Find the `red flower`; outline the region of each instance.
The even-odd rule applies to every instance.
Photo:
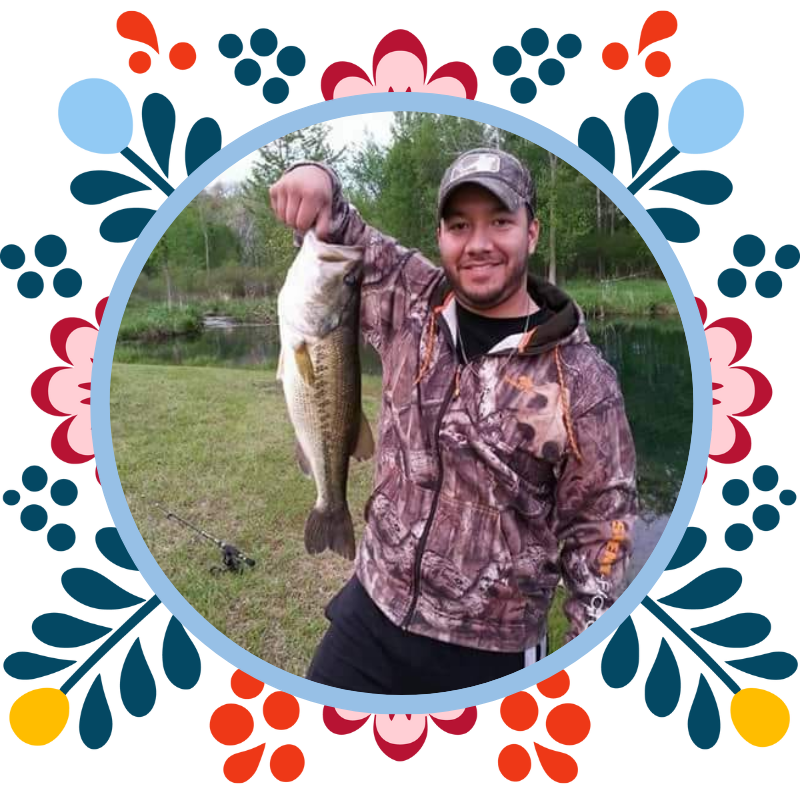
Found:
[[[545,723],[547,732],[553,740],[563,745],[574,745],[580,743],[588,736],[591,725],[587,712],[577,704],[561,703],[549,711]],[[502,719],[509,728],[516,731],[525,731],[533,727],[538,718],[538,704],[530,693],[522,691],[503,699],[500,711]],[[566,783],[573,781],[578,775],[578,763],[569,755],[534,742],[535,751],[545,773],[555,782]],[[518,744],[509,744],[498,755],[498,768],[505,779],[516,782],[522,780],[529,774],[532,763],[528,749]],[[550,699],[559,698],[567,693],[571,682],[564,670],[535,686],[541,694]]]
[[[80,318],[72,317],[58,321],[51,330],[50,341],[55,354],[69,366],[52,367],[38,376],[32,385],[31,392],[32,399],[41,410],[51,415],[67,418],[56,428],[51,440],[52,452],[61,460],[69,464],[82,464],[94,459],[91,431],[90,408],[91,373],[98,328],[90,322]],[[108,298],[104,298],[96,306],[95,317],[99,327]]]
[[[386,755],[396,761],[404,761],[409,759],[421,749],[427,737],[428,729],[428,717],[447,734],[461,735],[471,731],[477,719],[477,708],[472,707],[455,711],[433,714],[374,714],[373,734],[380,750]],[[350,734],[362,727],[372,715],[371,713],[353,712],[326,706],[323,710],[323,722],[330,731],[338,735]]]
[[[428,92],[474,99],[477,92],[477,76],[468,64],[461,62],[450,62],[439,68],[426,84],[427,64],[426,52],[420,41],[410,31],[399,29],[386,35],[377,45],[373,58],[373,78],[372,82],[362,68],[350,62],[342,61],[331,64],[324,72],[321,81],[321,90],[325,100],[365,93],[384,92]]]
[[[248,709],[237,703],[223,704],[215,710],[210,719],[210,730],[213,737],[223,745],[231,746],[241,744],[251,736],[255,727],[253,716]],[[269,694],[264,701],[262,710],[265,720],[273,729],[287,730],[297,722],[300,712],[299,702],[291,695],[278,690]],[[266,746],[266,741],[236,753],[227,758],[223,767],[223,774],[231,783],[245,783],[257,772]],[[285,744],[275,749],[270,759],[270,770],[275,778],[283,782],[290,782],[298,778],[304,769],[305,761],[301,749],[293,744]],[[264,684],[238,669],[231,678],[231,688],[238,698],[254,699],[263,691]]]
[[[747,354],[752,342],[752,331],[746,322],[733,316],[714,321],[705,327],[711,363],[713,399],[713,412],[712,435],[709,455],[712,460],[725,464],[738,463],[749,454],[751,447],[751,437],[746,427],[738,418],[752,415],[762,410],[772,399],[772,388],[767,378],[759,370],[744,366],[733,366]],[[707,310],[703,300],[695,298],[704,326],[707,318]]]

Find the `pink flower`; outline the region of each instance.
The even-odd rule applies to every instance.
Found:
[[[710,459],[725,464],[738,463],[749,454],[751,447],[751,437],[741,418],[760,412],[772,399],[772,388],[767,378],[759,371],[751,367],[733,365],[740,361],[749,351],[752,341],[752,331],[746,322],[733,316],[714,321],[705,328],[711,363],[713,399],[713,415]],[[707,310],[703,300],[695,298],[704,326],[707,318]]]
[[[407,761],[420,750],[426,740],[428,731],[428,717],[442,730],[448,734],[461,735],[471,731],[477,719],[477,710],[475,706],[464,709],[434,714],[374,714],[373,733],[378,746],[384,754],[396,761]],[[323,710],[323,722],[330,731],[338,735],[350,734],[362,727],[372,715],[371,713],[353,712],[326,706]]]
[[[90,322],[75,316],[58,321],[51,330],[50,341],[54,352],[68,366],[57,366],[46,370],[37,377],[31,388],[32,399],[41,410],[51,415],[67,418],[56,428],[51,440],[51,448],[56,457],[69,464],[83,464],[94,458],[91,430],[90,409],[91,373],[98,328]],[[95,317],[99,327],[108,297],[96,305]]]
[[[474,100],[477,90],[477,76],[468,64],[461,62],[450,62],[439,68],[426,84],[427,56],[421,42],[410,31],[399,29],[386,35],[377,45],[373,58],[373,81],[358,65],[345,61],[335,62],[326,69],[321,80],[321,89],[325,100],[365,93],[386,92],[426,92],[450,95]]]

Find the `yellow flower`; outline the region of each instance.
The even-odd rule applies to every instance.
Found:
[[[755,746],[766,747],[776,744],[787,732],[790,721],[789,709],[780,698],[771,692],[756,688],[745,688],[732,697],[730,712],[732,721],[738,732],[746,741]]]
[[[10,724],[16,736],[25,743],[38,746],[48,744],[58,737],[66,725],[69,715],[69,702],[65,694],[59,689],[45,687],[33,690],[19,697],[12,706],[9,715]]]

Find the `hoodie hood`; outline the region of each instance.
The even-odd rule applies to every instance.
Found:
[[[558,346],[587,343],[589,340],[583,312],[570,296],[556,286],[538,277],[529,276],[527,287],[530,295],[540,308],[546,308],[552,312],[552,316],[545,322],[526,335],[521,333],[510,336],[500,342],[489,352],[493,355],[507,353],[516,348],[523,355],[534,355],[546,352]],[[434,313],[437,320],[447,332],[452,343],[456,342],[457,329],[455,297],[449,282],[445,279],[433,294]]]

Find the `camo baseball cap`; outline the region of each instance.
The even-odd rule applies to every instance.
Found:
[[[448,198],[454,189],[464,184],[473,183],[483,187],[493,194],[511,211],[515,211],[523,205],[527,205],[535,215],[536,191],[534,182],[529,171],[516,157],[499,149],[479,148],[464,153],[457,158],[445,172],[440,185],[438,199],[438,217],[441,218]]]

